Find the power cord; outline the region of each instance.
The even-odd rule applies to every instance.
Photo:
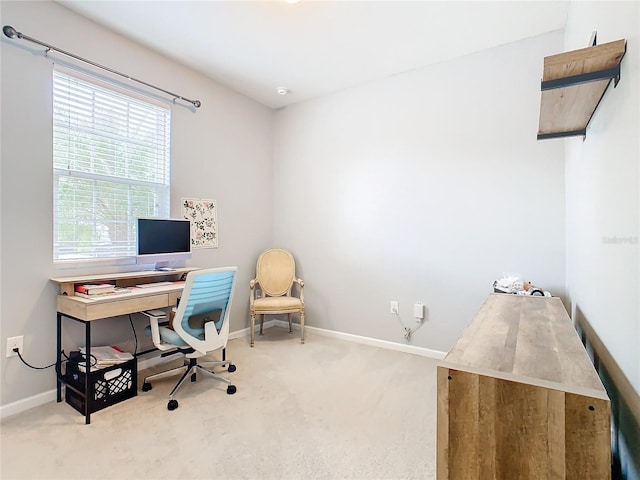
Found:
[[[396,317],[403,329],[403,336],[406,341],[410,341],[411,335],[414,333],[424,325],[424,323],[420,323],[417,327],[413,329],[409,327],[406,327],[399,313],[397,312],[392,314]]]
[[[137,354],[138,342],[137,336],[133,322],[131,313],[128,316],[131,327],[134,337],[134,354],[133,352],[134,358]]]
[[[61,354],[65,357],[62,363],[68,362],[79,363],[77,364],[84,363],[84,356],[78,351],[72,351],[68,357],[63,350]],[[13,348],[13,352],[15,352],[23,364],[31,369],[42,370],[56,366],[56,362],[46,366],[34,366],[28,363],[23,357],[19,349],[17,348]],[[129,314],[129,320],[134,337],[135,342],[134,351],[134,357],[137,353],[138,341],[131,314]],[[91,353],[91,356],[92,363],[90,363],[90,367],[96,366],[98,362],[96,357]]]
[[[18,348],[13,348],[13,353],[14,351],[22,362],[24,364],[28,367],[33,369],[40,370],[50,368],[56,365],[55,361],[53,364],[42,367],[38,367],[30,365],[28,362],[26,362],[19,350]],[[68,361],[68,357],[65,356],[66,360],[64,361]],[[63,354],[64,356],[64,352],[62,352]]]
[[[17,355],[23,364],[32,369],[41,370],[47,369],[55,366],[57,362],[55,362],[49,365],[41,367],[32,365],[27,362],[23,357],[21,353],[18,348],[14,348],[13,350]],[[71,352],[71,357],[67,356],[63,350],[61,353],[65,358],[61,363],[69,362],[80,363],[85,357],[78,352]],[[91,355],[92,362],[89,366],[95,366],[97,363],[97,358],[93,355]]]

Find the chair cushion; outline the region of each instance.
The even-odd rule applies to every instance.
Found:
[[[201,340],[205,340],[204,329],[204,323],[207,321],[214,321],[216,329],[219,333],[222,325],[221,313],[221,309],[190,316],[187,323],[184,327],[189,334]],[[159,326],[159,330],[160,338],[162,342],[181,347],[189,345],[174,331],[173,327]],[[147,326],[144,331],[147,336],[151,338],[151,327]]]
[[[254,300],[254,311],[278,311],[282,312],[293,311],[299,311],[302,307],[302,303],[299,298],[286,296],[279,297],[271,297],[259,298]]]
[[[160,338],[163,342],[180,347],[189,346],[174,330],[163,326],[159,327]],[[145,335],[151,338],[151,327],[147,326],[144,331]]]

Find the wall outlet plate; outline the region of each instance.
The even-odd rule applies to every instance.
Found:
[[[16,337],[11,337],[7,338],[6,358],[10,357],[17,356],[17,353],[13,351],[16,347],[22,355],[23,353],[23,336],[18,336]]]
[[[398,301],[390,301],[390,313],[393,314],[398,314],[399,312],[399,306]]]

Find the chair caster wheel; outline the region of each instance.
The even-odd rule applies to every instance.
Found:
[[[152,385],[148,382],[144,382],[142,386],[142,391],[145,392],[150,391],[152,389]]]
[[[167,405],[168,410],[171,411],[172,411],[178,408],[178,402],[175,400],[170,400]]]
[[[236,389],[237,390],[235,385],[229,385],[227,388],[227,394],[231,395],[236,393]]]
[[[229,364],[228,368],[228,372],[232,373],[236,371],[236,366],[232,364]]]

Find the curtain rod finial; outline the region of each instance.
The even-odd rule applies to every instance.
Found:
[[[20,36],[19,32],[16,31],[13,27],[9,25],[5,25],[3,28],[3,33],[9,38],[16,38]]]

